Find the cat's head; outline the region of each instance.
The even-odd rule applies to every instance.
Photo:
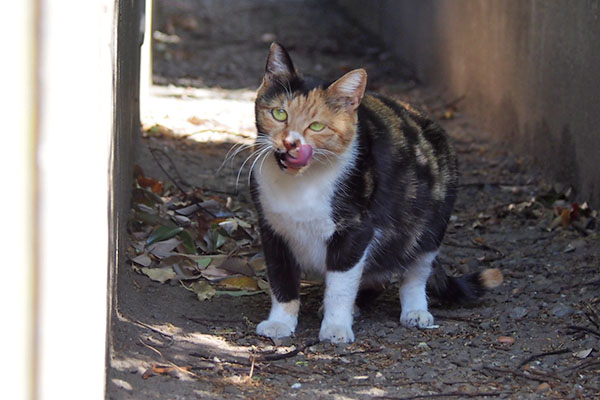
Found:
[[[280,168],[288,173],[295,174],[309,167],[311,163],[328,162],[333,158],[338,157],[346,151],[352,142],[356,133],[357,111],[364,95],[367,79],[367,75],[364,69],[357,69],[349,72],[330,84],[302,78],[295,68],[287,51],[278,42],[271,45],[262,83],[257,92],[256,107],[256,120],[258,131],[257,145],[270,147]]]

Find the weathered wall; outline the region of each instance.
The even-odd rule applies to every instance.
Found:
[[[451,96],[466,95],[465,103],[468,112],[480,122],[485,134],[509,143],[518,151],[532,155],[539,166],[548,171],[549,177],[574,185],[581,199],[589,199],[596,207],[600,205],[600,69],[600,0],[375,0],[367,2],[356,0],[337,0],[353,18],[380,36],[395,53],[412,67],[421,81],[448,90]]]

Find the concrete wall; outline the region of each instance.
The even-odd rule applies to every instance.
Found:
[[[597,208],[600,204],[600,0],[375,0],[367,2],[358,0],[337,0],[353,18],[381,37],[397,56],[408,63],[422,82],[448,90],[451,96],[467,95],[465,102],[468,113],[478,119],[485,134],[509,143],[517,151],[532,155],[539,166],[548,171],[549,178],[575,185],[580,199],[590,200]]]

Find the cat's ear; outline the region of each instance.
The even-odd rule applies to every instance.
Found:
[[[329,95],[338,99],[343,105],[345,107],[350,110],[355,110],[360,104],[363,98],[365,92],[367,81],[367,72],[363,69],[356,69],[347,73],[329,86],[327,90]]]
[[[295,68],[289,55],[283,46],[278,43],[274,42],[271,45],[269,54],[266,65],[265,72],[264,83],[268,84],[275,81],[284,82],[291,80],[296,74]]]

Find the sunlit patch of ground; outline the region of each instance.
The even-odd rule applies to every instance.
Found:
[[[145,133],[168,133],[178,137],[184,137],[199,142],[225,143],[223,142],[251,144],[256,136],[254,121],[254,106],[255,92],[247,89],[230,90],[217,88],[189,88],[170,86],[153,86],[150,91],[150,95],[142,101],[142,125]]]

